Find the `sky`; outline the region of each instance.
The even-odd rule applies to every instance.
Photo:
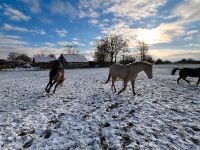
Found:
[[[137,45],[138,41],[143,41],[149,45],[149,54],[153,56],[154,59],[160,58],[164,60],[178,60],[184,58],[191,58],[200,60],[200,0],[0,0],[0,58],[6,58],[9,52],[24,53],[32,57],[33,55],[42,53],[47,55],[52,53],[58,56],[62,53],[64,53],[64,46],[68,44],[72,44],[78,49],[80,53],[89,56],[93,54],[95,47],[95,41],[105,36],[114,34],[121,35],[128,40],[129,48],[132,54],[137,53]]]

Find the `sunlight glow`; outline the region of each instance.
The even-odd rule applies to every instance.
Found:
[[[138,37],[137,38],[139,41],[143,41],[148,44],[152,44],[157,43],[160,37],[159,31],[156,29],[149,29],[151,30],[147,29],[143,29],[138,32]]]

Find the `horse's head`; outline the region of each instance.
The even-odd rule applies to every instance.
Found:
[[[61,68],[62,68],[62,64],[60,60],[56,60],[55,62],[54,60],[54,67]]]
[[[153,78],[153,64],[148,63],[144,68],[144,71],[150,80],[151,79]]]

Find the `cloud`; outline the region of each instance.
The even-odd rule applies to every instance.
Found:
[[[86,18],[87,17],[91,18],[95,18],[99,17],[99,13],[95,11],[94,11],[91,9],[87,10],[89,11],[85,11],[81,10],[79,13],[79,17],[82,18]]]
[[[60,29],[56,29],[55,31],[59,37],[65,37],[68,32],[66,31],[68,30],[62,29],[58,30]]]
[[[29,43],[26,42],[21,40],[21,37],[12,35],[5,35],[0,33],[0,45],[4,47],[8,45],[25,45]]]
[[[40,29],[36,29],[32,30],[34,29],[29,29],[21,27],[15,26],[9,25],[11,24],[4,23],[3,27],[0,28],[0,29],[10,31],[26,32],[34,33],[42,35],[45,35],[46,33],[44,30]]]
[[[12,8],[6,5],[5,4],[5,8],[4,15],[8,16],[11,20],[18,21],[28,21],[32,18],[29,16],[27,16],[22,12],[18,10]]]
[[[89,24],[93,25],[97,25],[99,21],[96,19],[92,19],[88,21],[89,23]]]
[[[85,46],[85,44],[75,40],[76,41],[63,41],[57,42],[57,45],[62,46],[63,46],[63,47],[67,45],[78,46]]]
[[[31,12],[35,13],[39,13],[41,11],[40,4],[40,0],[20,0],[27,5],[31,11]]]
[[[73,38],[74,41],[79,41],[79,39],[77,38]]]
[[[189,53],[188,50],[184,50],[176,49],[172,50],[168,49],[161,49],[159,50],[153,50],[149,51],[149,54],[153,56],[155,60],[156,59],[160,58],[165,60],[176,61],[184,58],[188,59],[186,58],[192,58],[196,60],[199,60],[200,52],[199,50],[191,50]]]
[[[79,0],[79,7],[81,8],[83,8],[88,9],[86,8],[96,9],[100,6],[103,5],[104,1],[105,0]]]
[[[52,47],[56,45],[56,44],[49,42],[45,42],[44,45],[48,47]]]
[[[152,1],[142,0],[122,0],[124,1],[116,0],[109,0],[111,1],[105,0],[100,0],[96,1],[92,0],[79,0],[79,8],[80,12],[79,15],[81,18],[86,17],[94,17],[94,16],[90,14],[98,14],[98,15],[95,15],[95,17],[98,17],[100,12],[101,15],[107,14],[111,14],[116,17],[121,18],[122,18],[133,21],[133,20],[136,21],[155,15],[157,12],[158,7],[164,5],[166,1],[167,0],[156,0]]]
[[[52,20],[51,20],[47,18],[42,17],[40,18],[39,18],[42,23],[48,24],[52,24]]]
[[[199,35],[200,31],[199,33],[199,30],[191,30],[187,32],[185,36],[184,40],[189,41],[193,40],[195,37]],[[198,37],[196,38],[199,39]]]
[[[112,13],[114,16],[119,17],[124,17],[128,19],[130,19],[136,21],[152,16],[156,14],[158,7],[164,5],[166,1],[167,0],[156,0],[152,1],[142,0],[126,0],[122,1],[117,1],[114,3],[109,7],[105,9],[105,13]]]
[[[41,35],[45,35],[47,33],[42,29],[33,29],[35,30],[30,30],[30,32],[35,33]]]
[[[73,6],[72,5],[70,2],[65,2],[58,0],[57,1],[53,1],[53,2],[50,7],[51,12],[55,14],[56,14],[66,15],[64,14],[68,15],[71,19],[72,17],[72,19],[76,17],[78,13],[75,7]]]
[[[188,35],[193,35],[199,33],[199,30],[190,30],[192,31],[188,31],[187,34]]]
[[[8,53],[13,51],[17,52],[16,49],[20,49],[20,48],[25,46],[29,44],[28,43],[22,40],[21,37],[13,35],[5,35],[0,33],[0,54],[1,52],[0,58],[5,59],[7,57]]]
[[[30,31],[26,28],[19,27],[17,26],[13,26],[6,23],[5,22],[3,27],[1,27],[1,29],[11,31],[25,32],[29,32]]]
[[[179,5],[173,10],[172,15],[176,17],[178,17],[177,23],[184,25],[192,22],[199,21],[200,19],[200,11],[199,7],[200,5],[200,1],[198,0],[186,0],[181,4]]]
[[[110,34],[124,35],[129,41],[129,45],[130,47],[134,47],[137,45],[137,41],[143,41],[147,43],[147,44],[151,44],[168,43],[172,41],[173,41],[174,38],[183,36],[184,34],[184,28],[181,26],[171,23],[163,23],[156,27],[151,29],[143,28],[132,28],[125,22],[122,21],[114,25],[109,28],[103,28],[102,31],[103,33]]]

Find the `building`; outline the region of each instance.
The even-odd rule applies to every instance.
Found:
[[[11,68],[15,68],[15,64],[11,62],[7,61],[3,59],[0,59],[0,69],[6,69]]]
[[[77,54],[61,54],[59,58],[61,62],[62,63],[64,68],[84,68],[89,67],[89,62],[86,58],[85,56]]]
[[[33,57],[33,59],[32,66],[36,67],[45,68],[52,68],[54,64],[54,61],[58,60],[54,57],[42,56],[35,56],[37,57]]]

